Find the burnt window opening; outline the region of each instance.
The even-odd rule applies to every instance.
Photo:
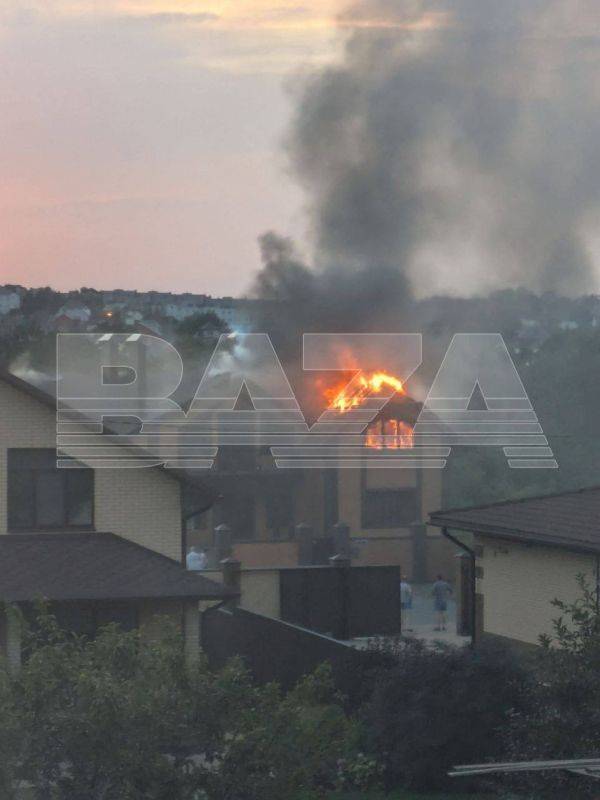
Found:
[[[8,449],[8,527],[10,531],[28,531],[62,529],[89,529],[93,526],[94,471],[87,468],[58,468],[56,464],[56,452],[52,449]]]
[[[362,513],[362,528],[378,529],[403,527],[413,523],[418,519],[417,489],[368,489],[363,492]]]

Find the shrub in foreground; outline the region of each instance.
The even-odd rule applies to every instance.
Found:
[[[502,729],[522,704],[526,678],[520,666],[503,648],[480,647],[476,650],[438,646],[431,648],[421,642],[402,640],[394,647],[395,665],[381,671],[370,699],[364,706],[363,715],[369,751],[376,753],[382,766],[385,785],[389,790],[401,787],[422,791],[449,788],[457,792],[464,787],[446,775],[448,771],[455,764],[483,762],[489,758],[499,759],[503,750]]]
[[[241,664],[234,662],[220,672],[212,672],[203,660],[193,667],[186,663],[179,634],[165,622],[163,637],[149,641],[139,632],[124,633],[113,625],[103,629],[94,641],[65,635],[51,616],[42,613],[29,637],[27,658],[18,674],[0,668],[0,796],[5,800],[14,800],[16,780],[32,783],[36,800],[271,800],[294,797],[301,790],[322,792],[337,788],[347,776],[342,765],[354,762],[358,744],[357,727],[348,717],[334,691],[328,669],[322,668],[285,696],[277,686],[256,687]]]
[[[573,603],[553,601],[559,614],[553,624],[553,637],[541,637],[541,646],[534,660],[526,707],[513,717],[505,733],[506,744],[511,760],[544,760],[600,758],[600,607],[595,585],[592,589],[583,577],[579,575],[580,597]],[[504,782],[518,791],[523,797],[580,800],[595,800],[600,794],[599,781],[562,771],[524,773]]]

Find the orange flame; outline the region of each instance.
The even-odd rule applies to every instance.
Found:
[[[383,388],[392,388],[397,394],[406,394],[402,382],[398,379],[384,372],[375,372],[371,374],[362,374],[348,386],[339,386],[325,390],[324,394],[329,404],[329,408],[343,413],[360,406],[365,399],[381,392]],[[379,419],[370,424],[366,432],[365,442],[368,447],[379,449],[404,449],[413,447],[413,430],[410,425],[401,420],[393,419],[383,420]]]
[[[404,394],[404,387],[400,380],[384,372],[376,372],[369,375],[362,374],[348,386],[332,388],[325,391],[325,396],[329,403],[329,408],[344,412],[360,406],[365,399],[380,392],[385,387],[393,388],[396,393]]]
[[[413,447],[414,439],[414,433],[412,428],[406,423],[400,420],[394,419],[387,420],[377,420],[368,427],[366,434],[366,446],[377,449],[404,449]]]

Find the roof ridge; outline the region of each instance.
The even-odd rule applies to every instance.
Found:
[[[538,500],[542,500],[586,493],[587,492],[600,491],[600,485],[595,485],[573,490],[567,490],[560,492],[548,493],[519,498],[507,499],[499,501],[477,505],[448,508],[443,508],[430,513],[430,517],[442,516],[447,514],[481,510],[500,507],[513,504],[514,505],[525,503]]]
[[[0,368],[0,381],[4,382],[17,390],[22,391],[38,401],[42,404],[51,408],[56,414],[58,400],[56,397],[12,373],[4,368]],[[180,484],[191,482],[190,478],[185,473],[185,469],[169,468],[163,464],[150,466],[149,469],[157,469]],[[202,487],[203,491],[208,491],[205,482]],[[112,432],[107,427],[106,432]],[[197,484],[192,484],[197,488]],[[122,445],[124,448],[128,445]]]

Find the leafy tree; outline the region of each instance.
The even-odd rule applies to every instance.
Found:
[[[256,687],[241,664],[234,662],[220,672],[212,672],[202,658],[194,667],[186,662],[179,634],[165,621],[162,637],[149,639],[139,632],[123,632],[116,626],[106,626],[93,641],[63,633],[52,616],[41,612],[27,637],[26,659],[18,674],[0,669],[0,789],[2,798],[13,800],[16,778],[33,784],[35,800],[270,800],[295,796],[299,791],[334,789],[342,779],[340,764],[352,762],[356,752],[357,727],[345,714],[326,670],[321,670],[286,696],[275,685]]]
[[[541,647],[534,660],[534,670],[529,688],[526,707],[512,718],[506,732],[507,747],[513,760],[551,760],[569,758],[600,757],[600,609],[596,592],[581,574],[578,579],[582,594],[573,604],[557,600],[553,603],[560,613],[553,625],[553,637],[541,636]],[[529,797],[590,799],[599,797],[597,782],[564,772],[548,772],[547,774],[531,773],[510,782]]]
[[[181,321],[177,326],[177,336],[184,339],[191,338],[196,339],[206,337],[213,338],[223,333],[229,332],[228,326],[215,312],[209,311],[194,314]]]

